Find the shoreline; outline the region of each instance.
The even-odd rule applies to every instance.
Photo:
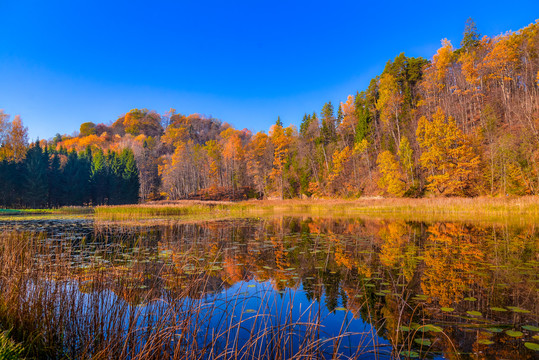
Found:
[[[134,205],[100,206],[93,209],[97,217],[130,218],[161,216],[179,216],[211,214],[217,216],[240,216],[253,215],[292,214],[296,215],[307,214],[321,216],[338,216],[363,215],[370,216],[445,217],[478,220],[491,218],[506,219],[523,217],[528,218],[539,218],[539,196],[525,196],[527,197],[495,198],[486,197],[472,198],[428,198],[414,199],[392,198],[367,198],[350,200],[342,199],[324,199],[256,200],[250,200],[238,202],[185,200],[156,202]]]

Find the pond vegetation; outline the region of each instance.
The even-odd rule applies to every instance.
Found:
[[[313,216],[274,216],[195,221],[172,218],[151,221],[125,222],[88,217],[58,218],[20,217],[0,223],[2,229],[0,252],[0,324],[12,340],[23,345],[22,355],[26,358],[105,358],[128,359],[187,358],[366,358],[475,358],[479,355],[488,358],[532,359],[536,356],[539,337],[537,291],[539,280],[538,229],[532,224],[444,222],[356,218],[328,218]]]

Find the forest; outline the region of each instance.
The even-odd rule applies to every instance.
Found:
[[[519,30],[492,37],[482,36],[471,18],[467,23],[458,48],[445,38],[431,60],[409,57],[403,53],[388,61],[382,73],[371,80],[367,88],[349,96],[337,106],[328,101],[319,112],[308,110],[298,126],[284,126],[279,117],[267,133],[236,129],[230,124],[198,114],[184,115],[173,109],[163,114],[147,109],[133,109],[109,124],[88,122],[81,124],[78,134],[66,135],[57,134],[54,138],[29,143],[27,131],[19,117],[0,113],[0,207],[55,207],[65,205],[121,204],[160,199],[327,198],[354,198],[362,196],[421,197],[534,195],[539,193],[539,20]]]

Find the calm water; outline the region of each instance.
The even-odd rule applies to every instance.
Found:
[[[305,336],[312,336],[323,343],[321,357],[330,357],[335,349],[343,356],[369,359],[390,357],[532,359],[539,357],[539,305],[538,301],[539,269],[539,229],[534,225],[471,224],[444,222],[427,223],[398,220],[338,219],[307,217],[289,217],[211,221],[186,224],[176,220],[165,220],[139,224],[97,222],[90,218],[77,219],[21,218],[0,221],[0,228],[21,231],[44,232],[43,241],[58,247],[70,247],[70,265],[82,273],[104,268],[110,279],[109,296],[122,299],[127,305],[145,310],[150,299],[168,299],[187,285],[205,279],[187,295],[193,299],[205,299],[215,305],[204,326],[210,329],[223,329],[241,321],[235,333],[240,343],[250,336],[245,330],[270,324],[276,327],[289,324],[297,334],[294,341],[300,343]],[[92,283],[80,282],[79,291],[92,294]],[[305,324],[314,319],[321,325],[314,330]],[[54,261],[44,253],[37,261],[43,262]],[[261,315],[271,315],[257,325]]]

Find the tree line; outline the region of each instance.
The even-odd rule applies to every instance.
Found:
[[[299,126],[284,126],[280,117],[267,133],[235,129],[229,124],[197,114],[183,115],[172,109],[163,115],[146,109],[134,109],[109,124],[83,123],[77,136],[58,135],[42,144],[51,154],[58,149],[74,150],[83,159],[88,149],[96,157],[130,149],[135,160],[140,182],[139,194],[140,200],[189,198],[195,196],[253,196],[263,198],[327,197],[354,197],[366,195],[406,196],[410,197],[429,196],[525,195],[539,193],[539,21],[516,32],[510,32],[493,37],[482,36],[470,19],[466,24],[460,47],[456,48],[446,39],[430,60],[399,55],[388,62],[380,75],[372,79],[368,87],[351,95],[337,106],[328,101],[319,112],[306,112]],[[23,154],[25,146],[15,146],[20,119],[12,121],[13,135],[4,136],[0,148],[0,159],[8,154]],[[88,197],[92,203],[110,202],[111,194]],[[99,187],[106,183],[93,177],[89,182]]]
[[[24,151],[20,153],[4,152],[4,157],[0,163],[0,207],[25,208],[39,208],[78,205],[125,204],[138,202],[139,182],[138,173],[133,152],[129,149],[125,149],[120,152],[109,151],[105,154],[101,149],[92,150],[88,148],[83,152],[78,153],[74,150],[68,152],[65,148],[56,149],[52,146],[42,148],[38,141],[26,147],[21,147]],[[26,136],[26,129],[22,126],[23,140]]]

